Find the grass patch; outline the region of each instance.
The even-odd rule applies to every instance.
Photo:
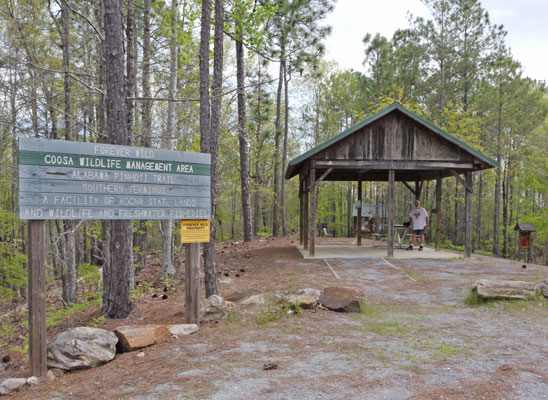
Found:
[[[101,302],[100,299],[94,299],[96,300],[87,301],[80,303],[71,304],[65,307],[64,307],[46,312],[46,327],[53,327],[58,325],[65,319],[73,316],[76,312],[85,310],[90,307],[100,305]]]
[[[278,304],[276,299],[274,296],[270,296],[265,307],[265,308],[260,311],[256,314],[256,319],[259,324],[264,324],[278,320],[282,318],[287,315],[292,315],[290,314],[298,315],[302,314],[302,308],[297,304],[294,306],[287,301],[283,302],[282,304]]]
[[[488,301],[477,294],[477,292],[470,290],[464,299],[464,304],[468,306],[473,306],[471,307],[483,305]]]

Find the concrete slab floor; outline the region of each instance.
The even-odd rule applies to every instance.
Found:
[[[355,245],[324,245],[315,245],[315,257],[309,257],[308,251],[303,249],[303,246],[296,246],[303,258],[307,259],[312,258],[316,259],[331,258],[382,258],[387,256],[387,247],[381,247],[363,246],[359,247]],[[425,247],[423,251],[418,251],[418,247],[411,251],[405,249],[396,247],[394,250],[394,259],[450,259],[463,257],[462,253],[457,253],[444,250],[437,252],[434,249]]]

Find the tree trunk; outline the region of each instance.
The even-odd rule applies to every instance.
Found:
[[[251,215],[251,199],[249,175],[249,156],[246,112],[245,95],[245,77],[244,50],[242,40],[236,40],[236,47],[237,70],[238,108],[238,124],[239,138],[240,160],[241,195],[242,201],[243,231],[244,241],[249,242],[253,240],[252,222]]]
[[[144,26],[143,35],[143,58],[142,81],[142,87],[144,100],[142,102],[142,128],[141,137],[139,143],[141,146],[150,147],[150,139],[152,134],[151,121],[151,107],[150,74],[150,60],[151,56],[150,43],[150,20],[151,0],[144,0],[143,21]],[[146,221],[139,221],[139,225],[135,237],[135,244],[139,249],[137,258],[138,262],[138,269],[146,268],[147,264],[148,242],[147,238],[148,228]]]
[[[495,207],[493,223],[494,225],[493,252],[497,257],[500,257],[500,213],[501,191],[501,162],[502,140],[502,104],[499,104],[498,113],[497,136],[497,149],[496,160],[499,166],[496,171],[497,175],[496,177],[495,192]]]
[[[65,0],[62,0],[61,5],[62,31],[64,79],[64,102],[65,140],[74,140],[72,132],[72,108],[70,68],[70,28],[71,20],[70,11]],[[63,298],[66,303],[77,303],[76,286],[76,259],[75,236],[74,227],[75,229],[75,221],[64,221],[64,226],[66,237],[66,250],[64,262],[65,263],[64,274],[62,281],[63,285],[62,292]]]
[[[476,249],[482,249],[481,233],[482,231],[481,227],[482,215],[481,216],[482,209],[482,205],[483,181],[483,176],[482,171],[477,172],[479,176],[478,178],[479,180],[477,192],[477,203],[476,226],[476,242],[477,240]]]
[[[175,109],[176,105],[175,101],[177,84],[177,77],[178,65],[177,60],[178,56],[177,52],[178,38],[176,25],[178,4],[178,0],[172,0],[171,7],[171,23],[170,58],[170,66],[169,95],[167,122],[167,131],[163,141],[164,147],[169,150],[173,150],[175,147]],[[165,278],[171,277],[176,273],[173,265],[173,250],[172,246],[173,240],[173,220],[161,220],[163,237],[162,244],[162,277]]]
[[[284,80],[284,101],[285,105],[284,122],[284,130],[283,143],[282,160],[281,183],[281,203],[282,225],[282,232],[283,236],[287,235],[287,231],[286,188],[286,181],[284,177],[287,161],[288,132],[289,109],[288,88],[288,84],[287,67],[284,62],[283,74]]]
[[[280,190],[279,186],[280,176],[279,168],[280,148],[281,124],[281,96],[283,84],[283,61],[280,61],[279,77],[277,93],[276,108],[275,135],[274,171],[274,183],[273,216],[273,236],[277,236],[279,233],[279,210]]]
[[[216,277],[215,254],[214,248],[216,229],[216,204],[217,182],[218,181],[217,170],[218,142],[220,130],[221,104],[222,84],[223,54],[223,31],[224,17],[223,0],[215,0],[215,21],[214,44],[214,65],[212,90],[210,135],[211,171],[211,221],[210,242],[204,245],[204,265],[206,297],[218,294]]]
[[[122,19],[121,0],[103,0],[104,8],[105,56],[107,98],[106,99],[106,124],[110,144],[128,145],[126,89],[124,82],[124,41],[122,27]],[[111,223],[112,228],[110,264],[108,270],[108,274],[104,276],[103,290],[104,294],[104,315],[109,318],[126,318],[131,310],[132,306],[129,295],[129,268],[131,264],[132,252],[129,239],[131,234],[129,221],[117,220]]]

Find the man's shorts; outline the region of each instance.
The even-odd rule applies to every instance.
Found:
[[[416,235],[420,235],[424,234],[425,230],[426,229],[415,229],[417,230],[413,230],[412,233]]]

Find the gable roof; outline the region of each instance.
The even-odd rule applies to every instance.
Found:
[[[285,175],[286,180],[297,174],[297,166],[316,154],[323,150],[347,137],[355,132],[379,119],[393,111],[398,110],[407,116],[458,147],[491,167],[499,168],[498,163],[454,136],[453,136],[422,117],[403,106],[397,102],[396,102],[372,115],[335,136],[302,154],[289,162]]]

